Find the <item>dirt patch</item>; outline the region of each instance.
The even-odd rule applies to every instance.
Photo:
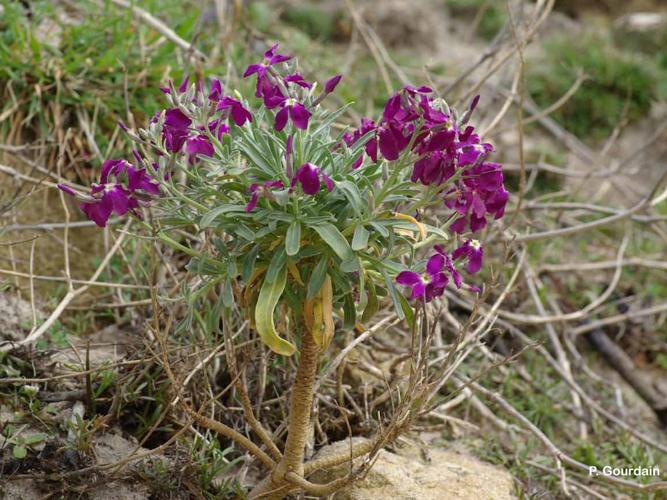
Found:
[[[0,341],[18,341],[25,337],[26,331],[30,327],[33,317],[31,304],[14,295],[6,293],[0,293],[0,310],[3,314],[0,314]]]

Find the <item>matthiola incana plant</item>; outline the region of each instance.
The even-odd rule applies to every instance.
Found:
[[[338,331],[369,323],[382,303],[392,303],[398,316],[412,322],[417,307],[442,295],[447,287],[479,289],[474,276],[483,265],[483,248],[476,236],[492,219],[502,218],[509,193],[504,189],[501,165],[488,161],[494,147],[482,141],[468,121],[479,100],[475,98],[465,112],[458,116],[430,87],[405,87],[389,98],[380,117],[363,118],[356,128],[340,127],[347,108],[332,110],[323,104],[342,78],[336,75],[320,86],[300,74],[291,57],[280,53],[277,45],[267,50],[262,61],[247,68],[243,77],[254,79],[255,95],[241,95],[223,81],[184,83],[163,89],[169,107],[153,117],[145,130],[132,131],[121,125],[137,145],[133,158],[108,160],[103,164],[99,184],[93,184],[89,193],[79,193],[64,185],[60,189],[81,199],[81,208],[98,226],[105,226],[111,216],[130,213],[140,219],[150,204],[155,237],[192,257],[188,270],[202,276],[199,294],[216,287],[225,307],[240,307],[265,344],[276,354],[289,357],[299,350],[299,366],[291,396],[288,435],[283,452],[267,442],[260,429],[255,429],[273,455],[262,460],[272,471],[254,493],[279,498],[296,489],[315,488],[305,480],[304,453],[318,364]],[[210,244],[193,244],[179,236],[179,229],[201,233]]]

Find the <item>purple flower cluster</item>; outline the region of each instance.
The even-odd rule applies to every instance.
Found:
[[[90,220],[94,221],[99,227],[105,227],[112,212],[121,217],[129,212],[139,216],[136,210],[143,203],[149,202],[152,196],[159,195],[160,191],[158,183],[150,178],[145,168],[138,169],[125,160],[108,160],[103,163],[99,183],[92,183],[88,196],[78,193],[71,188],[63,184],[57,186],[64,192],[83,200],[80,206],[82,210]]]
[[[273,66],[292,60],[292,56],[277,53],[278,43],[266,51],[262,62],[249,65],[242,76],[247,77],[256,75],[255,96],[261,98],[265,107],[275,112],[274,130],[281,132],[290,122],[295,129],[306,130],[313,114],[306,103],[306,98],[315,85],[307,80],[297,71],[283,77]],[[323,172],[321,168],[309,162],[304,163],[293,174],[291,162],[293,136],[289,135],[287,140],[285,158],[287,176],[290,180],[289,192],[293,192],[298,184],[305,194],[312,196],[318,193],[323,184],[330,193],[334,186],[332,179]],[[250,187],[251,198],[245,208],[248,213],[255,208],[260,197],[272,199],[271,189],[282,189],[286,186],[280,180],[269,180],[261,184],[253,183]],[[310,104],[311,108],[316,106],[325,97],[334,91],[342,78],[340,74],[325,81],[323,93]],[[298,89],[303,89],[301,97]]]
[[[365,155],[373,162],[378,161],[378,153],[386,160],[398,160],[406,151],[415,156],[410,180],[427,186],[448,184],[449,188],[443,192],[443,202],[453,213],[450,228],[454,233],[477,232],[486,226],[489,218],[498,219],[503,216],[509,195],[505,188],[501,165],[486,160],[494,150],[491,144],[482,142],[473,126],[464,126],[479,101],[479,96],[474,98],[463,120],[458,122],[442,102],[432,96],[432,90],[426,86],[417,88],[408,86],[388,99],[378,124],[364,117],[359,128],[343,136],[343,142],[349,147],[365,136],[370,135],[365,145]],[[477,240],[467,240],[450,255],[437,246],[427,262],[424,273],[403,270],[396,278],[398,284],[410,287],[412,299],[421,298],[427,302],[443,294],[450,278],[458,288],[462,285],[462,279],[454,264],[458,259],[467,260],[466,271],[473,275],[482,268],[483,249]],[[359,168],[363,162],[363,155],[355,160],[352,168]]]
[[[457,288],[461,287],[463,283],[462,277],[456,268],[454,262],[461,258],[468,259],[466,270],[471,274],[477,273],[481,269],[483,260],[483,249],[477,240],[467,240],[450,255],[439,245],[434,246],[435,254],[430,257],[426,264],[424,274],[408,270],[398,273],[396,280],[399,285],[410,287],[412,299],[423,299],[426,303],[442,295],[451,278]],[[470,290],[479,291],[477,287],[471,286]]]
[[[224,94],[220,80],[213,80],[207,100],[203,94],[203,87],[199,81],[196,85],[196,92],[192,102],[198,107],[210,106],[214,116],[208,123],[196,124],[185,108],[177,107],[165,109],[152,117],[151,123],[156,123],[163,119],[161,133],[162,145],[168,153],[185,153],[190,163],[194,163],[198,156],[212,157],[215,151],[208,132],[219,139],[230,130],[229,122],[241,127],[254,118],[240,101]],[[83,200],[81,207],[85,214],[99,226],[104,227],[112,213],[123,215],[129,212],[138,215],[135,210],[141,201],[148,202],[151,195],[159,195],[159,183],[151,179],[145,168],[137,169],[125,160],[108,160],[103,164],[99,183],[93,184],[89,195],[83,195],[64,185],[59,185],[60,189]],[[180,97],[187,92],[189,80],[187,76],[175,91]],[[255,188],[253,195],[255,205],[260,194],[259,188]],[[172,88],[160,88],[166,94],[172,94]],[[135,152],[136,160],[143,164],[141,156]],[[127,132],[127,128],[121,122],[120,127]],[[162,154],[155,143],[157,155]]]
[[[494,151],[491,144],[483,143],[471,125],[461,129],[449,112],[443,111],[431,89],[423,86],[418,88],[408,86],[388,99],[381,119],[377,124],[367,118],[362,119],[361,126],[352,133],[344,134],[343,139],[348,148],[368,133],[372,134],[365,147],[365,153],[374,163],[378,158],[378,151],[387,160],[397,160],[408,148],[416,156],[410,180],[427,185],[442,185],[458,174],[450,190],[445,193],[445,204],[458,215],[450,226],[455,233],[462,233],[469,229],[474,233],[486,226],[488,216],[497,219],[503,216],[509,193],[504,188],[502,171],[499,164],[486,162],[488,155]],[[468,111],[468,116],[479,102],[476,96]],[[361,166],[364,157],[359,157],[354,164],[354,168]]]
[[[309,91],[313,88],[313,84],[309,82],[298,72],[282,77],[272,66],[289,61],[293,57],[277,53],[278,43],[266,51],[264,55],[264,60],[260,63],[249,65],[244,72],[243,77],[257,76],[255,95],[262,98],[265,108],[273,110],[277,110],[274,125],[275,130],[282,131],[290,121],[295,129],[306,130],[312,114],[306,105],[304,99],[300,99],[291,89],[295,86]],[[312,103],[313,107],[336,88],[341,79],[341,75],[337,75],[325,82],[323,94]]]
[[[252,120],[252,115],[243,105],[240,101],[229,96],[223,95],[222,85],[219,80],[213,80],[208,97],[208,102],[214,106],[213,111],[219,114],[206,124],[194,126],[192,118],[179,108],[170,108],[158,113],[151,119],[151,123],[156,123],[164,112],[164,120],[162,130],[162,136],[164,148],[171,153],[185,152],[189,156],[191,164],[195,159],[197,155],[212,157],[214,153],[214,147],[206,133],[207,130],[220,140],[222,136],[230,131],[229,120],[239,127]],[[202,97],[202,86],[199,82],[196,86],[197,92],[193,102],[200,107],[205,105],[205,101]],[[182,83],[177,89],[178,94],[184,94],[187,90],[188,77]],[[163,88],[163,92],[171,94],[171,89]]]

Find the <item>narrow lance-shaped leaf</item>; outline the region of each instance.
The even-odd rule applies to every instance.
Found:
[[[276,306],[284,290],[287,279],[287,270],[284,266],[274,281],[270,282],[265,279],[262,285],[256,305],[255,310],[255,322],[256,328],[263,342],[272,350],[278,354],[287,356],[292,355],[295,351],[295,345],[280,337],[276,331],[273,317]]]
[[[322,239],[327,243],[343,262],[352,260],[355,256],[353,251],[348,242],[341,232],[332,224],[317,224],[319,225],[312,226]]]
[[[296,255],[299,251],[300,247],[301,233],[301,225],[299,221],[294,221],[289,227],[286,234],[285,247],[287,255],[292,256]]]
[[[313,270],[308,284],[307,295],[307,299],[311,299],[318,293],[324,282],[326,275],[327,265],[329,260],[328,257],[323,257],[318,263]]]
[[[355,227],[351,248],[356,251],[365,249],[367,247],[368,241],[370,235],[369,231],[365,228],[363,224],[360,224]]]
[[[405,313],[400,299],[400,295],[396,289],[391,279],[384,268],[381,270],[385,283],[385,284],[394,305],[395,311],[399,319],[405,319]]]

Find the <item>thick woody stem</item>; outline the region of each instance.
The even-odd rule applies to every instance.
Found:
[[[320,349],[315,342],[311,333],[304,328],[300,352],[300,359],[290,402],[288,434],[282,459],[267,479],[258,485],[251,494],[251,498],[258,498],[281,499],[290,491],[295,489],[295,482],[288,480],[287,474],[303,477],[304,471],[304,451],[309,433],[316,375],[319,363]]]
[[[290,402],[288,434],[284,452],[284,457],[278,467],[279,471],[282,465],[286,472],[291,471],[302,475],[305,445],[309,434],[312,406],[314,395],[313,391],[317,372],[320,350],[309,331],[304,331],[300,353],[301,357]]]

